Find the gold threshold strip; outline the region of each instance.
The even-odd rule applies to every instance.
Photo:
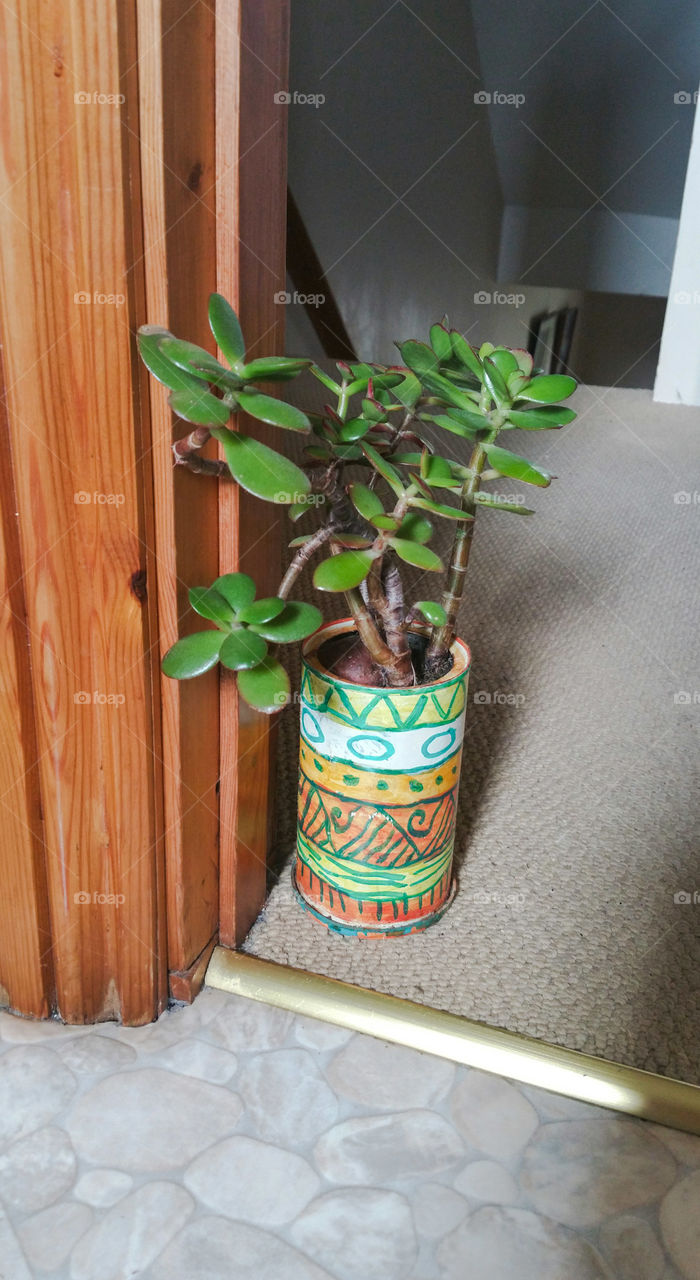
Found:
[[[206,975],[206,985],[396,1043],[559,1094],[700,1135],[700,1087],[573,1051],[382,993],[378,993],[334,979],[291,968],[218,946],[214,951]]]

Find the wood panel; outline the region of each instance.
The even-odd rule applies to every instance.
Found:
[[[148,320],[215,351],[207,320],[208,294],[216,288],[216,255],[214,145],[214,17],[211,7],[186,0],[141,0],[138,7],[141,168],[144,220],[144,262]],[[189,970],[218,928],[218,835],[219,705],[217,671],[190,683],[161,678],[169,969],[179,975]],[[155,546],[158,563],[160,657],[178,637],[200,626],[187,601],[187,587],[211,582],[218,574],[217,481],[173,467],[171,441],[183,434],[183,423],[174,420],[167,404],[167,391],[151,378],[149,388],[153,429],[152,457],[155,498]]]
[[[235,0],[216,9],[216,104],[218,273],[219,289],[238,310],[250,354],[283,352],[284,308],[274,298],[285,286],[286,155],[286,109],[274,96],[287,89],[289,0]],[[221,680],[220,935],[223,942],[234,947],[243,939],[264,901],[271,823],[273,737],[269,720],[237,701],[233,679],[226,672]],[[270,505],[222,484],[220,507],[220,571],[240,568],[253,573],[261,594],[274,593],[281,576],[282,525]],[[253,432],[264,438],[257,422]],[[266,439],[275,444],[272,429]]]
[[[135,355],[131,329],[142,317],[142,279],[132,266],[141,253],[139,186],[133,160],[138,108],[135,8],[128,0],[103,0],[95,8],[79,0],[7,0],[0,9],[0,54],[2,70],[0,256],[9,420],[27,615],[58,1010],[70,1023],[116,1017],[133,1024],[148,1021],[161,1007],[166,993],[161,909],[160,734],[154,718],[153,679],[153,564],[148,553],[151,498],[148,413],[134,413],[141,375],[134,381]]]
[[[0,866],[3,875],[0,890],[0,1002],[19,1012],[37,1017],[47,1017],[53,1001],[53,986],[45,863],[29,658],[29,649],[16,506],[10,457],[8,427],[4,398],[0,403],[0,493],[4,498],[0,510]]]

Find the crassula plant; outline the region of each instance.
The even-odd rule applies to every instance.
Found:
[[[264,712],[277,711],[290,698],[289,679],[277,656],[277,646],[302,640],[323,622],[318,607],[289,598],[301,573],[313,569],[313,584],[320,593],[343,593],[357,632],[351,643],[332,654],[334,671],[343,678],[369,685],[403,687],[432,682],[448,672],[475,521],[479,508],[531,516],[531,509],[483,490],[483,482],[504,477],[544,488],[551,474],[495,442],[502,431],[558,428],[574,420],[575,412],[559,404],[576,390],[572,377],[540,373],[527,352],[484,343],[477,351],[445,321],[431,326],[429,345],[412,339],[397,344],[402,365],[338,362],[333,377],[309,359],[270,356],[248,360],[237,315],[223,297],[213,293],[208,309],[211,328],[226,365],[203,349],[152,325],[139,331],[139,351],[150,372],[170,389],[170,407],[193,429],[173,446],[176,462],[204,474],[230,478],[259,499],[286,506],[291,521],[315,526],[291,539],[291,560],[274,596],[255,600],[255,582],[245,573],[226,573],[208,587],[192,587],[189,601],[196,612],[215,625],[178,639],[162,661],[165,674],[180,679],[199,675],[219,662],[236,672],[239,692],[250,705]],[[322,414],[306,412],[266,393],[265,386],[296,378],[303,370],[318,379],[329,395]],[[301,465],[247,432],[257,421],[309,436]],[[402,579],[402,564],[442,578],[441,584],[408,601]],[[430,546],[435,521],[445,520],[453,528],[449,559],[445,564]],[[211,435],[220,443],[225,461],[204,458],[200,451]],[[247,415],[245,432],[236,425],[239,410]]]

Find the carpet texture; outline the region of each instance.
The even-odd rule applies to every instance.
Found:
[[[507,446],[543,464],[559,478],[545,491],[502,479],[487,486],[502,495],[520,493],[538,513],[530,517],[483,511],[479,514],[460,632],[473,652],[456,847],[459,893],[444,920],[420,936],[357,942],[332,935],[300,909],[292,894],[288,860],[244,946],[252,954],[432,1006],[578,1050],[700,1084],[699,654],[700,414],[697,409],[653,404],[647,391],[581,388],[575,397],[578,421],[559,432],[511,432]],[[280,717],[277,846],[287,854],[293,848],[297,760],[296,710]],[[445,548],[445,521],[431,545]]]

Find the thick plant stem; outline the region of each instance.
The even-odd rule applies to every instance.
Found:
[[[172,445],[172,449],[176,465],[186,466],[190,470],[196,474],[206,474],[225,479],[233,479],[225,461],[204,458],[199,456],[199,452],[206,444],[211,437],[208,429],[200,426],[195,428],[188,436],[180,439]]]
[[[403,654],[395,654],[380,636],[369,610],[357,588],[345,591],[345,597],[354,620],[359,637],[375,664],[384,671],[389,684],[393,687],[410,687],[416,682],[409,651]]]
[[[467,519],[459,521],[456,525],[451,558],[442,604],[447,616],[445,624],[435,630],[426,654],[426,673],[429,678],[438,678],[449,669],[449,652],[454,640],[458,613],[462,599],[474,530],[476,507],[474,496],[480,488],[481,476],[487,461],[487,455],[481,443],[477,443],[472,453],[469,463],[470,474],[463,487],[461,496],[462,504]]]
[[[317,549],[332,537],[333,531],[331,527],[322,527],[313,534],[299,549],[290,564],[282,580],[277,592],[279,598],[286,599],[300,572]]]

